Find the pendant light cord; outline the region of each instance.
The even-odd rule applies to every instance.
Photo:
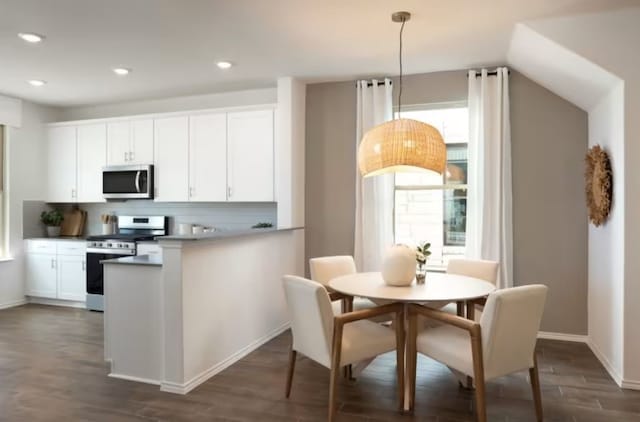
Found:
[[[403,65],[402,58],[403,36],[403,32],[406,20],[407,19],[402,19],[399,38],[399,68],[400,72],[399,79],[399,83],[398,106],[398,118],[401,119],[401,103],[403,84]]]

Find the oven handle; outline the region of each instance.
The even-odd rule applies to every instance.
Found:
[[[136,191],[137,193],[141,193],[140,187],[140,183],[141,171],[137,171],[135,179],[135,183]]]

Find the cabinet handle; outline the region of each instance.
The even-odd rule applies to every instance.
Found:
[[[54,259],[51,259],[51,267],[53,270],[54,266]]]
[[[229,198],[233,196],[232,195],[233,191],[231,187],[228,187],[228,196]]]
[[[129,160],[132,161],[134,160],[135,155],[133,151],[132,150],[129,154]]]
[[[51,268],[54,269],[56,268],[56,261],[53,257],[51,260]]]
[[[85,261],[82,261],[82,271],[85,271],[86,269],[86,265]]]
[[[124,161],[127,162],[128,160],[128,152],[124,152]]]
[[[73,189],[72,187],[71,192],[71,196],[72,198],[76,198],[76,189]]]
[[[189,190],[189,197],[193,197],[194,195],[195,189],[192,187],[190,187]]]

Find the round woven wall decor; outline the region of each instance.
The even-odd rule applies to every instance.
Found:
[[[586,156],[585,187],[588,211],[590,221],[597,227],[605,222],[610,212],[612,199],[612,173],[610,160],[607,153],[597,144],[588,151]]]

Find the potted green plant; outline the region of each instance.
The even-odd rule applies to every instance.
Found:
[[[43,211],[40,216],[41,222],[45,225],[47,229],[47,233],[48,237],[56,237],[60,236],[61,224],[64,218],[62,214],[59,210],[54,209],[49,211]]]
[[[430,249],[431,243],[425,242],[426,243],[419,244],[416,248],[416,260],[417,264],[416,273],[416,283],[420,284],[424,283],[426,278],[426,265],[428,258],[431,254]]]

